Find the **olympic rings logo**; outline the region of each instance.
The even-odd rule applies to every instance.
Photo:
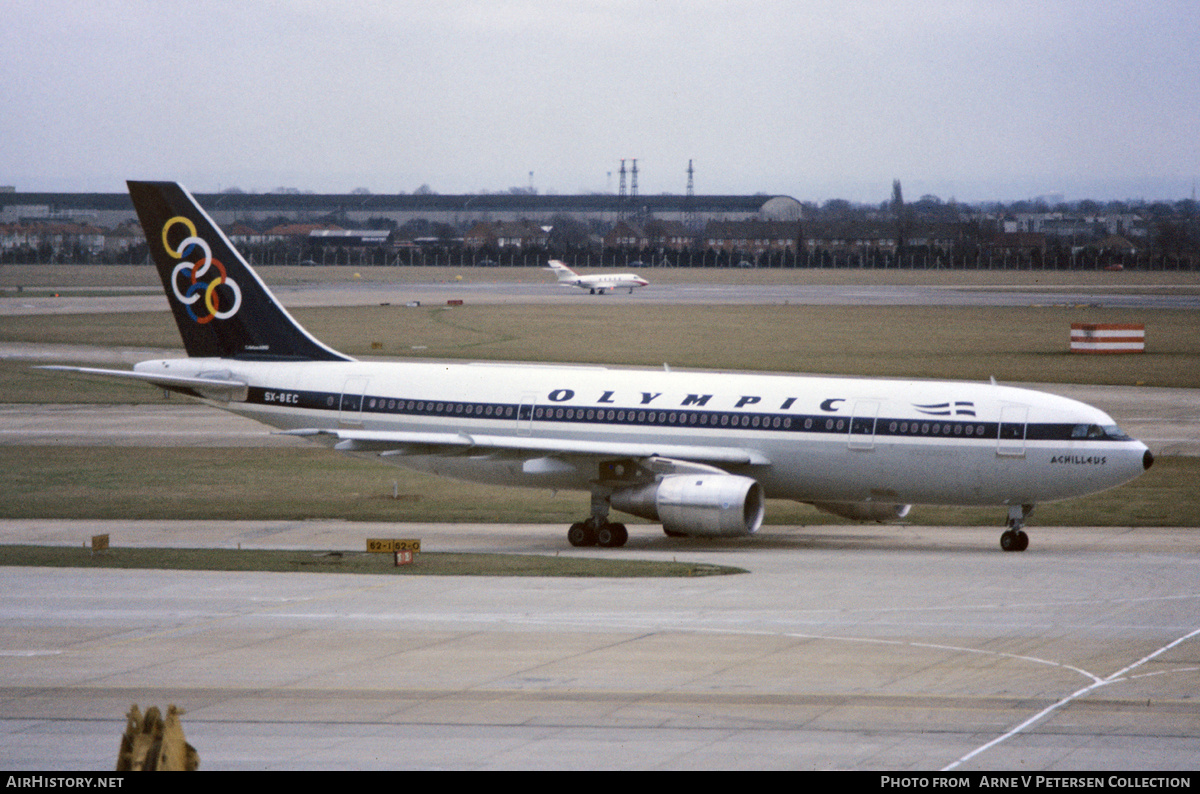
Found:
[[[224,265],[213,257],[209,244],[198,236],[194,223],[184,216],[175,216],[166,222],[162,230],[162,242],[166,251],[172,258],[183,260],[173,269],[171,283],[175,297],[185,306],[192,319],[199,324],[211,322],[214,318],[223,320],[232,317],[240,309],[242,294],[237,282],[228,277]],[[174,248],[169,240],[169,231],[177,224],[183,224],[189,235]],[[232,305],[227,309],[221,310],[221,297],[217,290],[222,285],[232,296]],[[195,308],[202,298],[207,314],[199,315]],[[179,284],[182,275],[187,285],[186,291],[181,292]],[[184,259],[196,253],[202,254],[195,262]],[[215,275],[209,274],[210,268],[216,271]],[[208,280],[201,280],[208,274]]]

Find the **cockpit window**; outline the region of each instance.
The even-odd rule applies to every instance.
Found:
[[[1132,438],[1126,434],[1116,425],[1109,425],[1103,427],[1106,437],[1112,440],[1129,440]]]
[[[1074,426],[1072,430],[1072,439],[1083,439],[1130,440],[1128,436],[1116,425],[1108,425],[1104,426],[1092,424],[1080,424]]]

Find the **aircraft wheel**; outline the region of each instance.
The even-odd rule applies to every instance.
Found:
[[[628,539],[628,532],[626,526],[620,523],[604,523],[596,533],[597,545],[607,548],[616,548],[625,545]]]
[[[1010,552],[1016,552],[1025,550],[1028,546],[1028,535],[1023,531],[1010,529],[1001,534],[1000,545],[1003,551]]]
[[[588,547],[596,545],[597,541],[597,534],[589,522],[579,522],[572,525],[568,532],[568,539],[572,546],[579,547]]]

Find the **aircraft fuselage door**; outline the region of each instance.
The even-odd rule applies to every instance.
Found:
[[[864,450],[874,449],[875,429],[880,403],[875,400],[856,400],[850,424],[848,440],[849,449]]]
[[[363,424],[361,412],[364,395],[368,384],[368,378],[356,376],[348,378],[344,384],[339,406],[338,422],[341,427],[357,427]]]
[[[1029,408],[1025,405],[1010,404],[1001,407],[1000,418],[997,439],[997,454],[1005,456],[1022,457],[1025,453],[1026,426]]]
[[[535,394],[528,394],[523,395],[517,411],[517,425],[519,434],[524,435],[530,435],[532,431],[533,422],[537,398]]]

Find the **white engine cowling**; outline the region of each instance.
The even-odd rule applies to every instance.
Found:
[[[881,523],[902,519],[906,517],[911,509],[911,505],[879,502],[812,502],[813,506],[824,512],[858,521],[873,521]]]
[[[694,536],[731,537],[752,535],[761,527],[765,511],[763,489],[755,479],[735,475],[703,473],[668,475],[653,483],[614,492],[609,500],[612,507],[623,512],[661,522],[667,532]]]

